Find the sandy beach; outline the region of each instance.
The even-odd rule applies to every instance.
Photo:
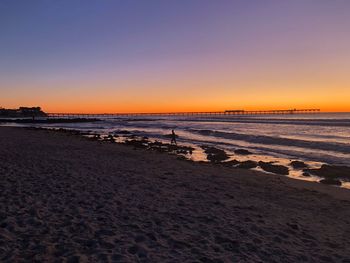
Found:
[[[177,156],[143,150],[136,150],[130,146],[92,141],[82,137],[53,131],[0,127],[0,262],[345,262],[350,262],[350,190],[246,170],[179,160]]]

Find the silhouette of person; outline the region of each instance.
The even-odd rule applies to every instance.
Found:
[[[171,144],[175,143],[173,144],[177,145],[176,139],[176,135],[174,131],[175,130],[172,130],[171,139]]]

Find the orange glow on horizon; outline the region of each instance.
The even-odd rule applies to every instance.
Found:
[[[319,109],[323,112],[350,112],[350,107],[347,105],[336,105],[332,106],[324,105],[289,105],[285,106],[281,105],[269,105],[257,107],[258,106],[234,106],[230,105],[222,106],[222,105],[203,107],[199,105],[184,105],[164,107],[160,107],[156,105],[152,107],[148,107],[144,105],[121,105],[124,107],[116,107],[112,105],[73,105],[44,105],[32,104],[11,105],[4,108],[17,108],[21,106],[26,106],[30,107],[35,106],[40,106],[46,113],[93,113],[97,114],[110,113],[156,113],[179,112],[221,112],[227,110],[247,110],[245,111],[273,110],[306,109]]]

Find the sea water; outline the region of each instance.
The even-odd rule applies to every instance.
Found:
[[[178,144],[193,146],[196,150],[190,158],[194,160],[206,160],[206,156],[201,148],[203,145],[216,147],[225,150],[231,155],[231,159],[243,160],[272,161],[286,165],[292,160],[298,160],[306,162],[312,167],[320,167],[323,163],[350,166],[350,113],[316,113],[311,114],[269,115],[246,115],[236,116],[232,115],[220,116],[159,116],[119,117],[104,117],[102,121],[87,123],[72,123],[46,124],[36,125],[52,128],[68,128],[104,134],[118,133],[122,130],[126,130],[137,136],[146,136],[151,139],[166,142],[170,142],[167,136],[173,128],[178,136]],[[249,156],[241,156],[233,154],[235,149],[247,149],[254,154]],[[302,171],[291,171],[291,176],[300,177]]]

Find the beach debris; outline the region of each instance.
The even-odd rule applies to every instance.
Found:
[[[253,154],[253,153],[245,149],[238,149],[233,151],[235,152],[233,153],[240,155],[249,155]]]
[[[319,181],[319,182],[323,184],[332,185],[341,186],[342,184],[342,182],[341,181],[336,179],[329,178],[327,179],[323,179]]]
[[[287,175],[289,174],[289,170],[288,167],[281,165],[272,164],[268,162],[259,161],[259,165],[264,171],[269,172],[276,174],[283,175]]]
[[[346,166],[329,165],[325,164],[318,169],[305,169],[304,172],[307,172],[313,175],[314,175],[328,179],[341,179],[345,180],[350,181],[350,167]]]
[[[295,169],[303,169],[308,168],[308,165],[305,163],[301,161],[293,161],[290,163],[290,167],[291,166]]]
[[[229,159],[229,157],[224,150],[219,149],[214,147],[208,146],[201,146],[201,147],[207,155],[207,158],[210,162],[217,163],[224,161],[228,159]]]
[[[241,163],[237,166],[237,168],[246,169],[252,169],[257,167],[258,165],[258,163],[254,161],[250,160],[246,160],[248,161],[239,162]]]

